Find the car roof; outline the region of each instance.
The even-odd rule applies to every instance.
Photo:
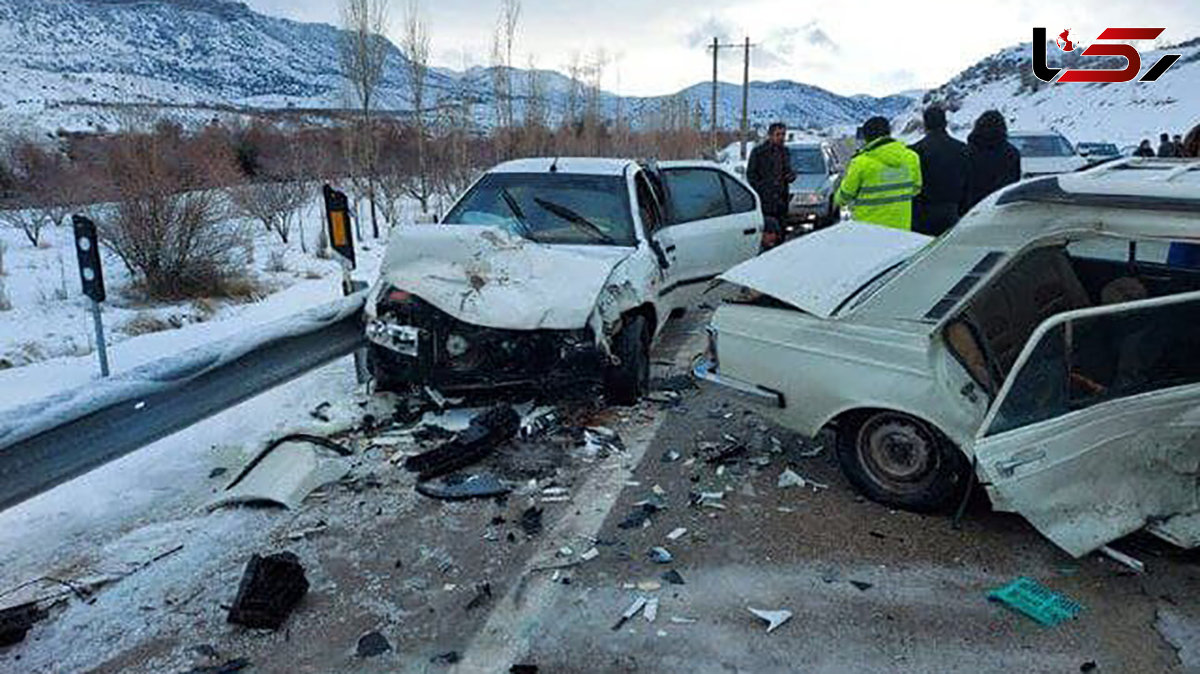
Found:
[[[1054,130],[1008,130],[1008,137],[1018,136],[1023,137],[1046,136],[1062,137],[1064,135]]]
[[[1126,158],[1103,164],[1089,170],[1023,181],[1003,189],[990,196],[969,213],[946,236],[1007,247],[1019,247],[1036,238],[1083,229],[1130,238],[1164,238],[1178,240],[1197,240],[1200,236],[1197,221],[1200,215],[1200,159]]]
[[[618,158],[572,157],[542,157],[520,159],[504,162],[492,168],[488,173],[537,173],[548,172],[553,164],[559,173],[598,175],[623,175],[629,165],[634,164],[634,160]]]

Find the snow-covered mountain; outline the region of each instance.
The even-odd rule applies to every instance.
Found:
[[[197,121],[254,110],[327,110],[348,107],[349,100],[339,64],[339,30],[331,25],[304,23],[258,14],[237,0],[0,0],[0,124],[7,128],[88,130],[118,126],[142,109],[155,114],[167,108],[177,119]],[[793,82],[764,82],[751,85],[751,119],[757,125],[780,118],[796,126],[817,127],[855,122],[873,114],[895,115],[912,103],[905,97],[843,97],[815,87]],[[475,101],[476,122],[486,127],[494,121],[490,68],[474,68],[461,72],[437,67],[428,71],[427,100],[431,103],[462,92]],[[393,47],[389,52],[378,99],[381,108],[400,114],[412,109],[402,54]],[[560,73],[542,70],[538,75],[553,119],[563,115],[572,81]],[[621,98],[620,109],[636,123],[648,119],[668,97]],[[724,126],[732,126],[740,116],[741,87],[722,84],[719,114]],[[678,92],[694,107],[698,102],[707,118],[711,90],[706,83]],[[518,116],[530,81],[527,70],[513,73]],[[601,106],[608,115],[617,113],[618,97],[607,93],[601,97]]]
[[[1159,80],[1147,83],[1135,82],[1105,84],[1059,83],[1049,84],[1034,78],[1031,67],[1032,52],[1029,43],[1001,50],[971,66],[942,86],[929,92],[897,125],[911,133],[920,134],[920,106],[935,101],[943,101],[952,112],[949,122],[965,136],[975,118],[988,109],[999,109],[1008,119],[1010,129],[1040,130],[1054,129],[1073,141],[1110,141],[1122,146],[1132,145],[1144,138],[1151,138],[1156,146],[1159,132],[1184,134],[1200,121],[1200,37],[1160,50],[1141,49],[1142,72],[1149,70],[1163,54],[1174,53],[1183,55]],[[1048,63],[1053,67],[1120,68],[1126,64],[1123,58],[1080,57],[1079,51],[1064,53],[1051,41],[1047,46]]]

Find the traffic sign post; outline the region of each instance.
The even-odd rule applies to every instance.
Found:
[[[342,262],[343,274],[343,294],[347,296],[359,290],[363,284],[354,282],[350,273],[356,268],[356,257],[348,197],[342,192],[334,189],[326,183],[323,188],[329,243]],[[364,348],[354,351],[356,377],[359,383],[366,383],[370,378],[366,362],[366,354]]]
[[[105,301],[106,295],[99,249],[99,242],[96,225],[90,219],[76,214],[73,218],[73,231],[83,293],[90,299],[100,368],[102,378],[110,375],[106,343],[101,312],[101,303]]]

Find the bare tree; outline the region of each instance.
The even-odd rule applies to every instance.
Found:
[[[359,147],[362,152],[357,158],[367,163],[364,167],[367,183],[367,197],[370,201],[373,236],[379,238],[379,230],[375,212],[374,189],[375,159],[372,111],[376,103],[375,97],[383,75],[389,43],[385,37],[389,21],[389,0],[342,0],[341,12],[343,25],[341,59],[344,75],[350,82],[360,116],[360,130],[361,136]]]
[[[572,129],[579,123],[579,109],[582,91],[581,75],[583,71],[580,52],[572,51],[566,68],[568,77],[570,81],[567,98],[567,107],[562,125]]]
[[[492,63],[492,78],[496,123],[501,139],[501,149],[504,156],[510,156],[513,150],[511,141],[512,129],[515,123],[514,107],[513,54],[521,10],[520,0],[501,0],[500,12],[493,34],[491,59]]]
[[[235,188],[231,191],[232,202],[240,214],[263,224],[266,229],[276,234],[285,245],[289,242],[299,211],[307,201],[308,195],[306,186],[301,182],[285,181],[264,181]],[[307,246],[301,231],[300,239],[302,251],[307,253]]]
[[[428,198],[431,188],[426,156],[426,131],[424,100],[425,80],[427,75],[430,52],[430,40],[427,22],[422,15],[420,0],[409,0],[405,15],[401,47],[407,59],[406,67],[413,104],[414,125],[416,134],[417,164],[413,196],[421,203],[422,213],[427,212]]]

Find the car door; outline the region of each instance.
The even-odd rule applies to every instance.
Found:
[[[1200,541],[1195,514],[1200,506],[1200,292],[1066,312],[1048,319],[1034,332],[1005,381],[974,442],[973,455],[996,509],[1020,513],[1053,542],[1077,557],[1153,523],[1191,523],[1176,526],[1175,537]]]
[[[660,168],[669,206],[669,218],[666,230],[670,230],[677,248],[677,258],[681,268],[687,270],[690,277],[682,280],[684,285],[700,285],[755,253],[761,239],[761,217],[756,210],[757,200],[751,207],[747,194],[735,191],[739,212],[734,212],[728,191],[730,175],[709,164],[671,163]]]
[[[679,281],[690,277],[691,273],[680,264],[674,230],[666,225],[666,216],[659,196],[661,192],[652,185],[649,172],[640,171],[633,177],[638,214],[646,241],[658,262],[661,277],[658,289],[658,294],[666,299],[671,288],[675,287]]]

